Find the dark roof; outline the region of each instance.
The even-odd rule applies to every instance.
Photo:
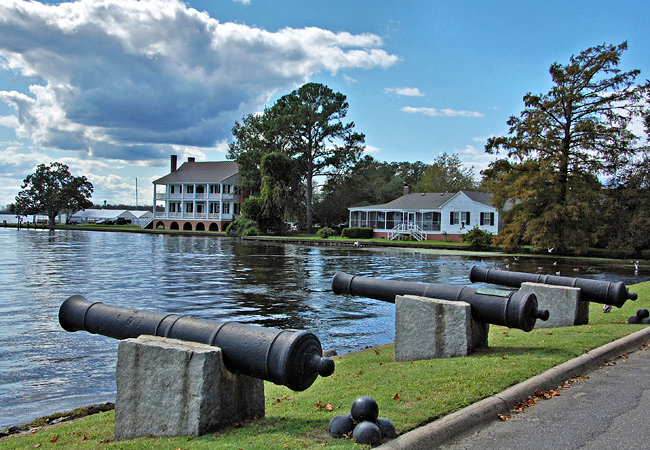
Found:
[[[236,162],[232,161],[219,161],[215,162],[184,162],[176,171],[152,182],[156,184],[197,182],[200,183],[214,183],[221,182],[230,177],[238,173],[238,166]]]
[[[375,210],[435,210],[440,209],[443,205],[458,193],[411,193],[398,198],[390,202],[384,204],[358,207],[350,208],[352,209]],[[491,199],[491,194],[487,193],[472,191],[461,191],[472,200],[489,206],[493,206]]]

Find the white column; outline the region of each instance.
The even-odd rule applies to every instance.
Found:
[[[156,185],[154,182],[153,193],[153,218],[157,217],[156,216]]]
[[[220,193],[219,212],[219,219],[221,222],[222,218],[223,202],[223,183],[220,183]]]
[[[192,212],[193,218],[196,218],[196,210],[197,210],[196,206],[196,202],[197,188],[196,184],[193,184],[193,205]]]
[[[168,183],[167,185],[165,185],[166,190],[165,199],[164,216],[165,218],[169,218],[170,198],[170,191],[171,187]]]
[[[185,219],[185,202],[184,197],[186,189],[186,185],[185,184],[181,184],[180,190],[181,200],[181,218]]]

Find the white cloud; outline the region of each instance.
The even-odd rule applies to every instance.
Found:
[[[451,153],[457,153],[465,168],[473,167],[478,179],[480,179],[480,171],[487,169],[490,163],[496,160],[496,156],[488,154],[483,150],[468,144],[463,149],[456,149]]]
[[[407,87],[402,87],[400,88],[386,88],[385,91],[386,93],[390,93],[402,96],[415,97],[421,97],[425,95],[424,93],[419,90],[419,88]]]
[[[350,68],[368,69],[391,66],[399,59],[382,49],[382,40],[374,34],[353,34],[316,28],[285,28],[276,32],[234,23],[223,23],[176,0],[83,0],[52,5],[16,0],[5,0],[0,5],[0,59],[3,69],[35,79],[28,93],[0,91],[0,100],[15,108],[16,115],[0,117],[0,125],[13,128],[17,136],[43,147],[78,151],[86,156],[133,161],[159,161],[168,156],[170,146],[209,147],[229,137],[234,122],[245,114],[259,109],[276,92],[295,88],[320,71],[338,72]]]
[[[364,152],[365,155],[370,155],[374,153],[376,153],[380,151],[380,148],[375,146],[369,145],[365,145]]]
[[[440,109],[429,107],[415,107],[405,106],[400,110],[407,113],[418,114],[435,117],[465,117],[470,118],[483,117],[483,114],[479,112],[459,110],[455,110],[447,108]]]
[[[347,85],[353,84],[358,82],[358,80],[346,74],[343,74],[343,77]]]
[[[477,142],[483,143],[483,144],[487,143],[488,139],[492,137],[495,137],[495,135],[490,135],[486,137],[481,136],[475,137],[472,138],[472,141]]]
[[[232,0],[237,3],[241,3],[245,5],[249,5],[251,2],[251,0]]]

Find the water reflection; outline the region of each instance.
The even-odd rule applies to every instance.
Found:
[[[394,339],[394,305],[374,300],[336,296],[330,292],[331,277],[339,270],[360,275],[416,281],[467,284],[470,265],[544,273],[560,272],[564,275],[619,279],[628,283],[639,281],[647,275],[643,268],[636,276],[631,262],[606,262],[582,261],[579,266],[569,260],[462,256],[389,250],[319,247],[243,242],[220,238],[98,232],[0,229],[0,278],[4,283],[0,308],[0,427],[21,423],[42,415],[102,401],[114,400],[115,391],[115,363],[117,340],[83,333],[66,333],[58,325],[58,307],[70,295],[81,294],[91,301],[100,301],[118,306],[196,315],[217,320],[235,320],[282,328],[307,329],[317,334],[326,349],[332,348],[341,353],[390,342]]]

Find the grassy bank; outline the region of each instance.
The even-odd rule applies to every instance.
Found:
[[[403,433],[492,395],[583,353],[636,331],[644,326],[625,324],[628,317],[641,307],[650,307],[650,281],[631,287],[631,291],[639,293],[639,299],[607,314],[602,313],[602,305],[591,304],[589,325],[574,327],[535,330],[529,333],[496,326],[490,326],[489,348],[467,357],[400,363],[394,362],[394,346],[388,345],[335,358],[337,371],[330,378],[319,379],[308,391],[298,393],[276,385],[266,384],[266,415],[263,419],[227,428],[216,434],[199,437],[147,438],[112,442],[114,412],[105,412],[67,423],[41,429],[25,435],[3,438],[0,443],[1,448],[47,448],[57,446],[84,448],[184,448],[314,448],[318,447],[347,448],[355,445],[351,440],[326,439],[328,421],[336,414],[348,414],[350,404],[359,395],[370,395],[379,402],[381,417],[387,417],[394,421],[399,433]]]
[[[394,241],[383,238],[361,239],[354,239],[337,236],[324,239],[314,234],[294,234],[280,236],[274,235],[245,237],[244,240],[281,242],[308,245],[352,246],[388,248],[417,249],[468,254],[493,255],[531,256],[535,257],[548,258],[610,259],[615,260],[628,259],[633,260],[650,258],[650,250],[643,250],[638,255],[618,250],[593,248],[577,251],[570,251],[564,254],[549,254],[547,249],[535,248],[529,245],[523,246],[512,252],[506,253],[501,247],[493,245],[479,249],[473,249],[467,242],[456,242],[449,240],[408,241],[404,240]],[[215,236],[226,237],[225,232],[209,231],[146,229],[133,225],[62,224],[55,227],[57,229],[72,229],[90,231],[104,231],[195,236]],[[16,224],[8,224],[7,227],[16,228]],[[44,230],[46,227],[41,224],[37,227]]]

